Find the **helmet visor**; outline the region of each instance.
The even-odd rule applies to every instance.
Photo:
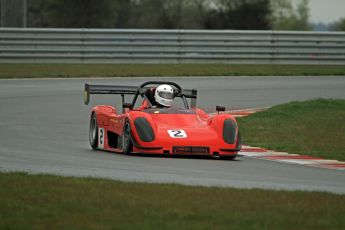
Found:
[[[158,94],[161,98],[168,99],[173,99],[173,95],[174,97],[173,93],[169,92],[159,92]]]

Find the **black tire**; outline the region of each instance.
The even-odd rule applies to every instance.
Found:
[[[125,154],[130,154],[130,153],[132,150],[133,145],[131,139],[131,129],[130,124],[128,120],[127,119],[123,127],[122,144],[122,152]]]
[[[236,158],[238,156],[236,155],[233,155],[229,156],[220,156],[220,159],[223,160],[232,160]]]
[[[93,150],[97,149],[98,145],[98,125],[96,115],[95,113],[92,113],[90,121],[89,136],[90,146],[91,146]]]
[[[232,155],[228,156],[220,156],[220,159],[223,160],[232,160],[236,158],[238,156],[236,155]],[[238,134],[238,139],[236,148],[241,149],[242,141],[242,136],[240,132]]]

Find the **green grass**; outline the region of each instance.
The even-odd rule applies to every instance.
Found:
[[[216,64],[133,64],[135,65],[127,64],[0,64],[0,78],[17,78],[58,77],[117,77],[140,76],[300,76],[309,75],[313,76],[326,75],[345,75],[345,66],[338,65],[334,66],[329,65],[325,66],[317,65],[238,65]]]
[[[307,155],[332,159],[345,160],[345,100],[320,99],[302,102],[293,102],[273,107],[267,110],[255,114],[248,117],[238,119],[240,129],[243,135],[244,143],[254,146],[258,146],[274,150]]]
[[[0,229],[199,229],[325,229],[345,229],[345,195],[340,195],[325,193],[274,191],[254,189],[250,190],[225,188],[190,187],[179,185],[167,185],[119,182],[101,179],[66,178],[57,176],[41,175],[28,175],[21,173],[0,173]]]

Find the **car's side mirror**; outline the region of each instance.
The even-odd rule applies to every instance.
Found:
[[[219,112],[224,112],[225,111],[225,107],[223,106],[216,105],[218,106],[216,106],[216,110],[219,114]]]
[[[123,103],[123,108],[127,108],[131,110],[133,107],[132,103]]]
[[[132,110],[133,108],[133,107],[132,103],[125,103],[125,101],[122,105],[122,113],[126,113],[125,112],[126,107],[127,109]]]

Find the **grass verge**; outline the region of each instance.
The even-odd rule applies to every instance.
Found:
[[[273,107],[265,111],[256,113],[248,117],[238,119],[239,126],[242,133],[245,144],[266,148],[274,150],[326,158],[345,161],[345,100],[325,99],[318,99],[302,102],[293,102]]]
[[[101,179],[69,178],[46,175],[29,175],[21,173],[0,173],[0,229],[7,229],[167,229],[327,229],[345,229],[345,195],[322,193],[275,191],[253,189],[251,190],[223,188],[190,187],[178,185],[167,185],[119,182]]]
[[[317,65],[238,65],[216,64],[128,64],[0,64],[0,78],[33,78],[44,77],[48,78],[53,77],[117,77],[142,76],[300,76],[309,75],[313,76],[328,75],[345,75],[345,66],[338,65],[334,66],[329,65],[325,66]]]

